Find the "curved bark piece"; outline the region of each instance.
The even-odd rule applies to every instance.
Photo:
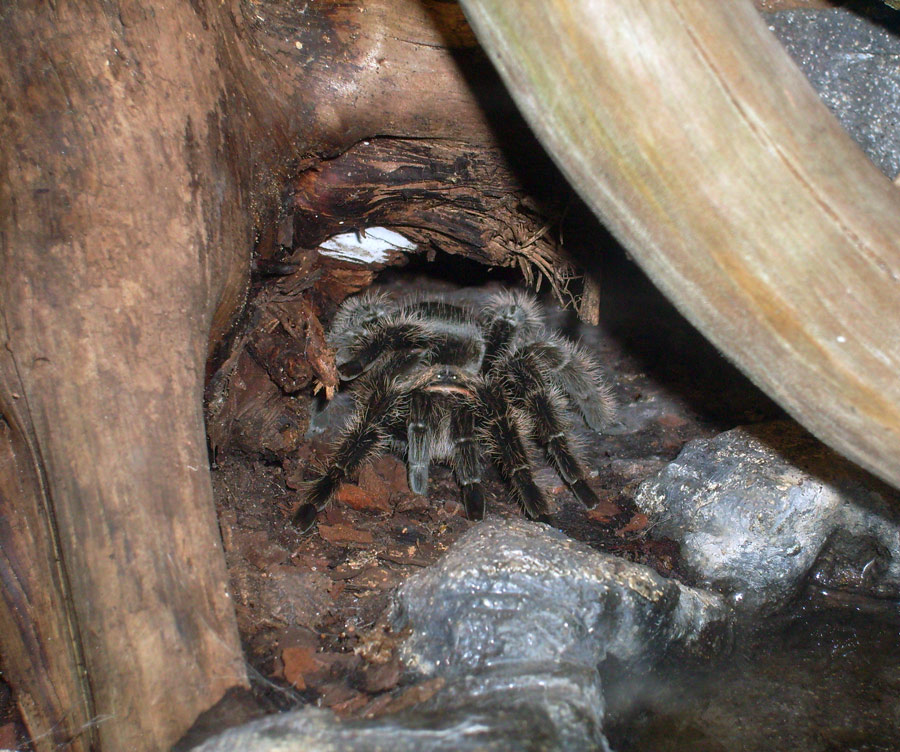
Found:
[[[472,24],[527,118],[572,183],[682,313],[761,387],[821,439],[898,487],[900,482],[900,196],[841,129],[768,30],[750,0],[636,0],[627,4],[610,0],[461,0]]]

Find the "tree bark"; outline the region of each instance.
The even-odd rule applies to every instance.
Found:
[[[38,748],[157,750],[167,748],[199,714],[231,687],[246,681],[213,507],[201,407],[208,334],[226,323],[246,275],[249,235],[238,152],[233,160],[220,157],[230,135],[226,100],[211,33],[190,5],[80,3],[18,3],[5,7],[0,42],[0,99],[3,108],[0,260],[4,273],[0,282],[0,389],[5,426],[2,449],[6,471],[0,474],[0,513],[7,522],[0,561],[4,665]]]

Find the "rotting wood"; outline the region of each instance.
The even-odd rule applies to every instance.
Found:
[[[545,279],[563,305],[578,303],[579,284],[572,284],[580,275],[559,239],[559,227],[572,192],[529,134],[520,130],[506,135],[509,145],[503,152],[494,146],[468,145],[458,141],[414,140],[384,138],[361,142],[343,154],[302,173],[293,184],[294,243],[311,248],[332,234],[379,225],[393,226],[418,243],[421,250],[437,249],[462,255],[490,266],[512,266],[520,269],[527,282],[538,290]],[[529,165],[529,183],[524,184],[513,166],[516,159]]]
[[[580,193],[681,311],[747,374],[817,436],[894,485],[900,487],[900,282],[900,195],[843,132],[749,2],[646,0],[624,4],[603,0],[527,0],[513,5],[499,0],[461,0],[477,32],[534,129]]]
[[[339,379],[320,319],[325,308],[330,312],[345,297],[368,286],[374,278],[374,270],[332,261],[313,252],[300,250],[279,265],[292,272],[269,284],[253,301],[244,332],[232,345],[232,351],[212,376],[207,392],[207,429],[213,453],[230,448],[274,458],[284,458],[296,450],[302,438],[307,417],[300,404],[283,398],[314,385],[332,396],[338,385]]]

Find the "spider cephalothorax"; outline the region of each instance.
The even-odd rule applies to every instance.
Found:
[[[532,474],[531,445],[536,443],[575,496],[590,508],[598,502],[573,445],[570,408],[580,413],[591,429],[599,431],[613,419],[613,401],[597,361],[580,347],[548,330],[536,299],[522,292],[502,292],[492,295],[481,309],[442,300],[415,298],[394,301],[383,295],[366,294],[346,301],[336,315],[329,334],[341,379],[354,381],[355,412],[342,434],[328,463],[309,486],[293,523],[306,531],[342,483],[372,456],[391,450],[406,456],[410,489],[416,493],[426,493],[431,461],[447,462],[454,471],[468,517],[479,520],[485,511],[481,484],[485,453],[491,458],[525,512],[533,519],[546,513],[547,503]]]

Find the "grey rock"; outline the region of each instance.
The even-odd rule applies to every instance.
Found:
[[[823,10],[787,10],[766,14],[770,27],[845,129],[879,168],[892,180],[900,171],[900,40],[896,21],[881,23],[844,9]]]
[[[516,519],[487,521],[466,533],[438,563],[408,580],[398,591],[393,617],[395,628],[412,630],[401,651],[404,662],[413,678],[439,677],[444,685],[430,700],[393,716],[371,720],[338,721],[328,712],[308,709],[270,717],[229,731],[197,747],[197,752],[303,750],[609,750],[602,728],[604,707],[602,689],[603,661],[614,656],[619,670],[639,671],[650,667],[665,654],[705,655],[720,648],[727,636],[729,611],[721,597],[671,582],[648,568],[597,552],[543,525]]]
[[[653,533],[681,542],[682,556],[699,584],[728,594],[737,609],[747,613],[770,613],[786,607],[810,576],[824,587],[851,588],[875,597],[896,597],[900,590],[900,528],[895,510],[900,508],[897,494],[820,443],[791,421],[778,421],[748,428],[738,428],[711,439],[690,441],[674,461],[639,487],[636,504],[651,517]]]
[[[401,655],[406,665],[424,675],[458,676],[527,663],[549,666],[574,665],[591,671],[610,654],[630,665],[676,646],[690,652],[703,637],[705,628],[721,622],[725,614],[721,600],[712,594],[681,586],[650,569],[592,549],[547,526],[518,519],[490,520],[466,533],[438,563],[401,585],[394,619],[398,628],[410,626],[414,632],[404,644]]]

